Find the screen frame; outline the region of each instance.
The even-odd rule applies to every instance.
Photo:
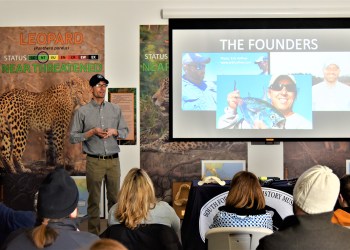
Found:
[[[173,36],[172,31],[181,29],[186,30],[190,30],[194,29],[198,30],[203,29],[219,29],[223,30],[228,29],[282,29],[330,29],[334,28],[339,29],[350,29],[350,18],[346,17],[306,17],[297,18],[289,17],[287,18],[179,18],[170,18],[169,21],[169,140],[174,141],[251,141],[264,144],[275,144],[280,142],[278,141],[323,141],[325,140],[340,141],[348,140],[350,137],[339,137],[335,138],[325,137],[321,135],[318,137],[264,137],[255,138],[251,137],[243,137],[235,138],[231,137],[227,138],[192,138],[174,137],[173,119],[175,119],[173,111]]]

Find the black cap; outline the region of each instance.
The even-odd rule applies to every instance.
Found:
[[[105,78],[103,75],[99,74],[96,74],[92,76],[89,82],[91,87],[93,87],[99,83],[101,81],[106,82],[104,83],[109,84],[109,81],[106,79]]]
[[[75,182],[68,173],[67,171],[62,168],[56,168],[55,170],[47,175],[42,183],[39,188],[38,196],[37,209],[38,215],[43,218],[56,219],[64,218],[73,212],[77,207],[78,202],[79,198],[79,194],[78,189]]]

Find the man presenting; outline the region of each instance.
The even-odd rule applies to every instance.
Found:
[[[74,144],[82,142],[83,150],[87,155],[86,170],[86,174],[87,188],[89,193],[88,204],[88,231],[99,235],[100,231],[100,197],[102,180],[105,178],[107,190],[108,210],[115,204],[120,185],[120,165],[118,155],[120,151],[117,140],[119,138],[125,138],[129,131],[119,106],[104,100],[109,81],[100,74],[93,75],[89,81],[93,98],[89,103],[79,108],[74,115],[70,135],[70,142]]]

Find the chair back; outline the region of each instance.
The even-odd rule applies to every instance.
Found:
[[[122,243],[129,250],[182,250],[182,246],[176,233],[173,228],[165,225],[159,224],[143,224],[134,229],[127,228],[124,224],[116,224],[108,227],[100,236],[100,238],[108,238],[116,240]]]
[[[266,228],[250,227],[221,227],[209,229],[206,233],[206,249],[209,250],[255,250],[259,244],[260,239],[265,236],[273,233],[274,231]]]

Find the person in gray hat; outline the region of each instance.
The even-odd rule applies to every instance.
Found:
[[[298,179],[293,190],[293,205],[294,215],[286,217],[281,228],[272,234],[261,239],[259,243],[258,250],[273,250],[277,249],[292,250],[302,250],[300,249],[317,250],[321,249],[324,250],[346,250],[350,249],[350,230],[339,225],[331,223],[331,219],[333,215],[333,210],[337,200],[340,188],[340,183],[339,179],[328,166],[316,165],[305,171]]]
[[[62,168],[56,168],[54,171],[48,174],[40,185],[38,193],[37,209],[38,225],[31,229],[26,229],[15,231],[9,236],[4,248],[6,250],[15,250],[22,249],[31,250],[37,249],[58,250],[81,249],[84,247],[88,247],[100,238],[92,233],[79,231],[76,222],[72,219],[77,217],[77,206],[79,198],[79,194],[78,189],[74,181],[69,175],[67,171]]]
[[[213,111],[216,110],[216,85],[214,82],[204,81],[206,66],[212,60],[208,57],[205,57],[198,53],[186,53],[182,59],[183,71],[184,73],[182,77],[182,110],[209,110]]]
[[[74,115],[70,135],[70,143],[82,143],[83,151],[87,155],[86,160],[86,174],[87,188],[89,193],[88,202],[88,231],[99,235],[100,231],[100,205],[101,187],[103,179],[105,178],[107,190],[108,210],[116,203],[116,199],[120,186],[120,165],[119,156],[120,148],[118,144],[118,139],[123,139],[127,137],[129,130],[123,116],[121,108],[116,104],[105,101],[105,96],[109,82],[102,74],[96,74],[90,78],[91,91],[93,96],[91,101],[77,110]]]

